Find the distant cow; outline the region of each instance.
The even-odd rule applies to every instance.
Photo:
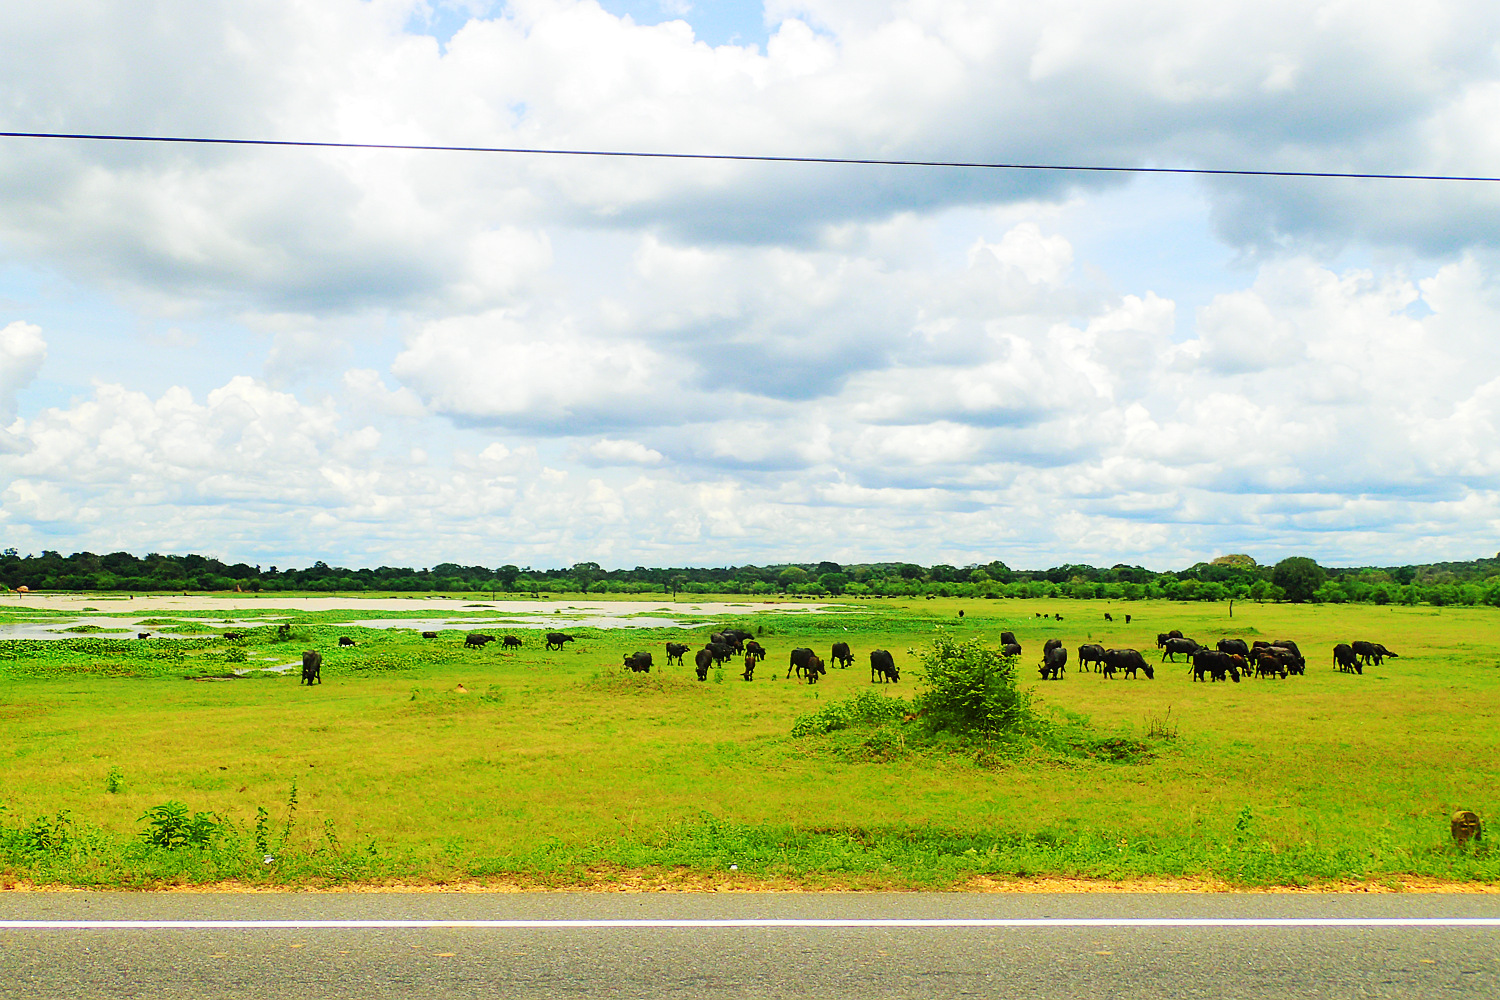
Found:
[[[245,638],[245,633],[237,631],[227,631],[223,633],[223,637],[227,640],[241,640]]]
[[[137,638],[142,640],[147,639],[152,635],[148,632],[137,632]]]
[[[1068,650],[1064,647],[1059,645],[1045,651],[1043,661],[1039,668],[1042,679],[1061,679],[1064,671],[1068,656]]]
[[[344,636],[340,636],[338,640],[338,645],[341,647],[350,647],[355,646],[355,641],[351,638]]]
[[[1109,612],[1105,612],[1103,615],[1104,620],[1109,622],[1113,622],[1113,617]]]
[[[687,644],[677,643],[666,643],[666,650],[668,657],[667,661],[670,666],[675,661],[679,665],[683,665],[683,657],[690,648]]]
[[[766,650],[756,641],[752,639],[746,642],[745,647],[745,652],[747,656],[753,656],[757,661],[766,659]]]
[[[830,660],[837,663],[843,668],[847,668],[852,665],[853,659],[848,642],[839,642],[832,645]]]
[[[322,658],[320,652],[309,650],[303,652],[302,661],[302,671],[300,683],[310,685],[316,682],[321,685],[321,668]]]
[[[744,662],[744,670],[742,676],[745,681],[752,681],[755,667],[757,661],[757,657],[747,651]]]
[[[1078,666],[1080,670],[1086,669],[1088,664],[1092,663],[1096,672],[1103,662],[1105,649],[1101,644],[1082,644],[1077,651]]]
[[[706,681],[709,670],[713,663],[713,655],[706,649],[699,649],[695,655],[695,673],[697,678],[700,682]]]
[[[1362,673],[1362,665],[1357,655],[1349,644],[1339,643],[1333,648],[1333,656],[1336,669],[1345,672],[1353,672]]]
[[[420,636],[424,639],[434,639],[438,638],[438,632],[434,631],[423,631]]]
[[[1382,665],[1384,657],[1395,657],[1399,655],[1389,651],[1382,644],[1365,641],[1357,641],[1352,644],[1353,652],[1358,656],[1364,665]]]
[[[495,641],[495,636],[475,632],[467,634],[465,640],[465,648],[482,648],[488,643]]]
[[[1002,655],[1009,656],[1021,656],[1023,651],[1020,644],[1012,642],[1004,644],[1001,648]]]
[[[521,648],[523,644],[521,639],[513,635],[505,635],[502,640],[503,647],[508,649],[515,648]]]
[[[1054,614],[1054,619],[1060,622],[1064,620],[1062,615],[1058,614]]]
[[[1125,623],[1130,624],[1132,615],[1128,614],[1125,617]]]
[[[1202,648],[1194,640],[1186,638],[1168,638],[1163,648],[1162,659],[1175,661],[1175,654],[1193,655]]]
[[[624,666],[628,667],[632,672],[642,672],[649,673],[652,663],[652,654],[645,651],[637,651],[624,656]]]
[[[900,674],[893,657],[889,651],[881,649],[872,650],[870,655],[872,684],[878,679],[887,682],[899,682]]]
[[[561,651],[565,643],[571,642],[575,641],[573,637],[564,633],[558,632],[550,632],[546,634],[546,640],[545,649],[550,650],[554,649]]]
[[[1017,644],[1018,641],[1014,633],[1010,631],[1003,631],[1000,638],[1001,645]]]
[[[1250,649],[1247,643],[1242,639],[1232,639],[1227,638],[1219,640],[1216,644],[1217,650],[1228,654],[1237,654],[1243,657],[1248,657],[1250,654]]]

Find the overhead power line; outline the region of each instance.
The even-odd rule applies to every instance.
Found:
[[[1425,181],[1500,182],[1500,176],[1213,168],[901,159],[574,149],[424,144],[379,143],[141,135],[0,131],[0,138],[55,139],[118,142],[372,150],[441,152],[745,162],[979,169],[990,170],[1302,178]]]

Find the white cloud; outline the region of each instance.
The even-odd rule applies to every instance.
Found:
[[[588,446],[586,454],[605,464],[657,465],[663,461],[662,453],[634,441],[614,439],[601,439]]]

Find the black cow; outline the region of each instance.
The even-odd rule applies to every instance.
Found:
[[[1163,648],[1170,639],[1183,637],[1181,631],[1173,629],[1169,632],[1157,634],[1157,648]]]
[[[488,643],[495,641],[495,636],[474,632],[466,635],[465,642],[465,648],[482,648]]]
[[[1065,647],[1059,645],[1045,651],[1043,663],[1039,667],[1042,679],[1061,679],[1067,660],[1068,652]]]
[[[1125,617],[1125,623],[1130,624],[1132,615],[1128,614]]]
[[[1000,638],[1000,643],[1003,645],[1018,644],[1018,641],[1014,633],[1010,631],[1003,631]]]
[[[551,650],[555,647],[557,651],[561,651],[565,643],[575,641],[573,637],[561,632],[550,632],[546,634],[546,639],[545,650]]]
[[[1064,620],[1060,614],[1054,614],[1054,619],[1060,622]]]
[[[152,634],[148,632],[137,632],[137,639],[148,639]]]
[[[1062,640],[1057,638],[1052,638],[1045,641],[1043,651],[1044,660],[1048,653],[1052,650],[1063,646]]]
[[[321,685],[321,668],[322,658],[320,652],[309,650],[303,652],[302,663],[302,671],[300,684],[304,683],[310,686],[315,681]]]
[[[1078,664],[1080,670],[1086,669],[1088,664],[1093,663],[1096,672],[1103,662],[1105,649],[1101,644],[1082,644],[1077,651]]]
[[[513,648],[521,648],[523,644],[521,639],[513,635],[505,635],[502,640],[503,647],[508,649]]]
[[[1381,659],[1386,658],[1399,658],[1400,655],[1388,649],[1378,642],[1374,644],[1377,655],[1376,665],[1380,665]]]
[[[1201,647],[1191,655],[1193,680],[1203,680],[1206,672],[1212,681],[1224,681],[1228,676],[1237,684],[1240,680],[1240,672],[1231,654]]]
[[[435,631],[423,631],[420,636],[424,639],[434,639],[438,638],[438,633]]]
[[[354,640],[348,637],[342,636],[338,640],[338,645],[341,647],[351,647],[355,645]]]
[[[712,657],[715,663],[720,664],[726,663],[733,653],[732,649],[728,644],[720,642],[711,642],[704,647]]]
[[[889,651],[881,649],[872,650],[870,655],[872,684],[877,681],[877,677],[887,682],[899,682],[900,674],[893,657]]]
[[[753,674],[757,661],[757,657],[747,651],[744,662],[744,671],[742,675],[744,680],[748,682],[753,680]]]
[[[1247,643],[1242,639],[1230,639],[1227,638],[1219,640],[1216,644],[1217,650],[1228,654],[1237,654],[1243,657],[1248,657],[1250,654],[1250,649]]]
[[[698,650],[695,656],[695,671],[697,679],[701,682],[706,681],[709,669],[713,662],[713,657],[707,648]]]
[[[1382,644],[1365,641],[1355,641],[1352,645],[1353,652],[1359,657],[1364,665],[1382,665],[1384,657],[1394,657],[1398,655],[1387,650]]]
[[[1113,622],[1113,618],[1111,614],[1106,611],[1103,615],[1104,620],[1109,622]]]
[[[1004,644],[1001,648],[1002,655],[1009,656],[1018,656],[1022,655],[1022,648],[1020,644],[1012,642]]]
[[[1333,656],[1336,668],[1341,671],[1362,673],[1362,665],[1357,655],[1349,644],[1341,643],[1335,646],[1333,650]]]
[[[1255,661],[1255,676],[1259,678],[1278,677],[1284,680],[1288,675],[1288,671],[1280,656],[1267,650],[1257,654]]]
[[[1280,640],[1275,640],[1271,645],[1288,649],[1298,656],[1301,657],[1300,650],[1295,641],[1282,639]]]
[[[1202,649],[1194,640],[1185,638],[1168,638],[1163,649],[1162,659],[1175,661],[1175,655],[1179,654],[1192,655]]]
[[[675,661],[679,665],[683,665],[683,657],[690,648],[687,644],[675,643],[666,643],[666,650],[668,657],[667,661],[670,666]]]
[[[1145,660],[1140,652],[1132,648],[1104,650],[1101,668],[1107,679],[1112,679],[1115,671],[1122,671],[1126,677],[1133,678],[1137,671],[1143,671],[1148,679],[1154,679],[1154,670]]]
[[[746,642],[745,647],[745,652],[747,656],[752,656],[757,660],[764,660],[766,656],[766,651],[758,642],[752,639]]]
[[[839,642],[832,645],[830,660],[837,663],[843,668],[847,668],[851,666],[854,659],[847,642]]]
[[[736,654],[744,653],[744,641],[741,637],[742,633],[734,630],[729,630],[712,634],[709,645],[722,645],[729,649],[731,653]]]
[[[223,637],[227,640],[241,640],[245,638],[245,634],[243,632],[235,631],[227,631],[223,633]]]
[[[645,651],[638,651],[624,656],[624,665],[634,672],[642,672],[649,673],[652,663],[652,654]]]

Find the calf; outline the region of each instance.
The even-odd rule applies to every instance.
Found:
[[[302,661],[302,671],[300,684],[312,685],[315,681],[321,685],[321,668],[322,658],[320,652],[309,650],[303,652]]]
[[[758,659],[748,651],[745,657],[744,664],[743,679],[748,682],[753,680],[753,673]]]
[[[686,644],[676,643],[666,643],[666,649],[668,656],[667,662],[670,666],[674,661],[679,665],[683,665],[683,656],[688,652],[690,647]]]
[[[573,637],[564,633],[558,632],[550,632],[546,634],[545,650],[550,650],[554,649],[561,651],[565,643],[571,642],[575,641]]]
[[[476,633],[467,634],[465,640],[465,648],[482,648],[488,643],[495,641],[495,637],[491,635]]]
[[[847,668],[852,665],[853,659],[848,642],[839,642],[832,645],[830,660],[837,663],[843,668]]]
[[[513,635],[505,635],[502,640],[503,647],[508,649],[515,648],[521,648],[523,644],[521,639]]]
[[[899,670],[895,664],[893,656],[889,651],[881,649],[872,650],[870,655],[872,684],[876,682],[878,678],[886,682],[899,682],[900,678]]]
[[[644,651],[637,651],[624,656],[624,666],[628,667],[632,672],[642,672],[649,673],[652,663],[652,654]]]
[[[817,659],[810,648],[800,647],[792,650],[790,654],[787,676],[789,680],[795,670],[799,677],[804,675],[809,668],[812,661]]]

